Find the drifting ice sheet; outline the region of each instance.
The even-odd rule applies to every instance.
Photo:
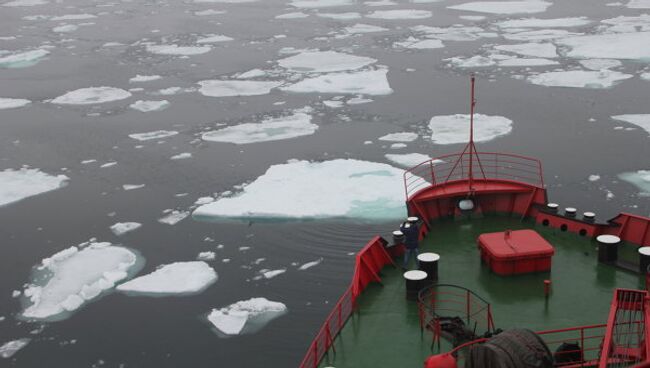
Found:
[[[621,81],[632,77],[632,75],[622,73],[614,71],[605,70],[597,71],[569,71],[551,72],[543,73],[529,77],[528,81],[534,84],[546,86],[561,87],[588,88],[602,89],[611,87]]]
[[[388,29],[387,28],[371,25],[358,23],[354,25],[344,28],[345,32],[350,34],[367,33],[379,32],[388,31]]]
[[[526,56],[538,57],[543,58],[554,58],[558,56],[556,51],[556,47],[550,43],[523,43],[525,44],[502,45],[498,45],[493,48],[498,50],[503,51],[514,53]]]
[[[202,135],[202,139],[206,141],[223,142],[228,142],[238,144],[245,144],[288,139],[312,134],[318,129],[317,125],[311,123],[311,115],[299,112],[285,117],[265,119],[260,123],[247,123],[228,127],[214,131],[207,132]]]
[[[0,67],[9,68],[19,68],[28,67],[34,65],[40,61],[43,57],[49,54],[49,51],[42,49],[38,49],[29,51],[16,53],[9,55],[0,57]]]
[[[365,66],[375,63],[378,60],[368,57],[358,56],[332,51],[318,51],[314,52],[308,51],[286,58],[279,60],[278,65],[286,69],[293,71],[309,73],[316,72],[333,72],[359,69]]]
[[[159,219],[158,218],[158,222],[172,226],[175,225],[189,216],[190,213],[187,211],[182,211],[174,210],[165,216]]]
[[[131,280],[118,286],[116,290],[133,295],[140,295],[159,296],[185,294],[195,294],[201,292],[217,281],[217,273],[206,263],[202,261],[191,261],[187,262],[179,262],[163,265],[150,274],[138,277]]]
[[[358,94],[377,95],[386,95],[393,92],[386,77],[388,69],[380,69],[378,70],[372,70],[347,73],[334,73],[306,79],[281,89],[288,92],[305,93],[316,93],[314,92],[327,93]]]
[[[234,39],[233,38],[223,35],[208,35],[208,36],[198,39],[197,42],[199,44],[204,44],[224,42],[232,41]]]
[[[644,196],[650,196],[650,170],[639,170],[635,172],[629,172],[623,173],[618,175],[620,179],[628,182],[638,187],[642,191],[640,194]]]
[[[429,127],[432,132],[432,141],[437,144],[449,144],[466,143],[469,135],[470,116],[467,114],[455,114],[457,115],[435,116],[430,120]],[[474,141],[479,142],[488,141],[507,134],[511,132],[512,128],[512,121],[502,116],[491,116],[480,114],[475,114],[474,118],[475,124],[474,129]]]
[[[373,219],[394,219],[403,215],[403,195],[399,184],[402,180],[402,170],[385,164],[349,159],[338,159],[324,162],[290,161],[285,164],[273,165],[260,177],[232,197],[221,198],[212,203],[201,206],[195,210],[193,215],[198,218],[273,218],[290,219],[339,217]]]
[[[378,138],[378,140],[384,141],[399,142],[410,142],[415,140],[419,137],[417,133],[407,132],[400,132],[398,133],[394,133],[388,134]]]
[[[154,54],[164,55],[183,56],[188,56],[204,54],[212,50],[211,46],[180,46],[173,44],[168,45],[147,45],[146,48],[147,51]]]
[[[639,45],[650,45],[650,32],[637,32],[635,33],[623,33],[596,35],[580,36],[566,38],[557,40],[556,43],[571,48],[565,55],[569,57],[583,59],[597,58],[612,59],[622,59],[646,61],[650,60],[650,47],[639,47]]]
[[[173,136],[179,133],[176,131],[159,130],[157,131],[147,132],[143,133],[139,133],[129,134],[129,138],[135,139],[139,141],[144,141],[156,139],[161,139]]]
[[[620,115],[612,116],[612,119],[623,121],[637,126],[645,130],[650,135],[650,114],[626,114]]]
[[[0,98],[0,110],[5,109],[10,109],[15,108],[22,107],[32,102],[31,101],[26,99]]]
[[[128,232],[133,231],[141,227],[143,225],[142,224],[135,222],[124,222],[122,223],[117,223],[111,226],[110,227],[111,231],[117,236],[120,236]]]
[[[169,106],[169,102],[166,100],[155,101],[147,100],[149,101],[142,100],[138,100],[130,105],[130,108],[143,112],[150,112],[163,110]]]
[[[365,16],[374,19],[395,20],[424,19],[432,17],[432,12],[425,10],[404,9],[406,10],[390,10],[374,11]]]
[[[30,338],[22,338],[14,341],[10,341],[0,346],[0,358],[6,358],[4,359],[10,358],[27,345],[31,340]]]
[[[264,95],[270,93],[271,89],[281,86],[282,82],[268,81],[249,81],[227,80],[205,80],[197,83],[202,87],[200,87],[199,92],[205,96],[214,97],[252,96],[257,95]]]
[[[37,169],[22,168],[18,170],[6,169],[0,172],[0,207],[36,195],[60,188],[66,185],[69,178],[64,175],[53,176],[42,172]]]
[[[130,97],[131,93],[122,89],[118,88],[102,86],[103,87],[93,87],[83,88],[68,92],[52,100],[51,103],[57,104],[78,105],[82,105],[104,103],[126,99]]]
[[[543,12],[553,3],[542,1],[534,1],[505,1],[483,2],[473,2],[447,7],[451,9],[470,11],[485,13],[498,14],[536,13]]]
[[[255,333],[260,330],[267,324],[274,319],[287,313],[287,307],[283,303],[271,301],[264,298],[252,298],[252,299],[241,301],[220,309],[213,309],[207,317],[208,321],[215,327],[219,335],[224,337],[242,334],[250,334]]]
[[[386,154],[385,157],[396,164],[403,167],[410,168],[415,166],[426,161],[430,160],[430,157],[426,155],[418,153],[412,153],[408,154]]]
[[[586,17],[568,17],[566,18],[543,19],[533,18],[528,18],[504,21],[496,23],[497,26],[501,28],[559,28],[583,26],[592,22]]]
[[[129,81],[131,83],[143,82],[147,82],[161,79],[162,77],[159,75],[139,75],[139,74],[134,77],[130,78]]]
[[[49,258],[44,259],[35,272],[32,284],[28,285],[24,291],[24,295],[29,299],[30,305],[23,311],[22,316],[29,319],[47,319],[56,320],[64,318],[84,304],[96,298],[105,291],[113,288],[115,283],[129,277],[128,273],[136,264],[138,259],[135,253],[123,247],[113,246],[108,243],[93,243],[82,249],[74,246],[55,254]]]

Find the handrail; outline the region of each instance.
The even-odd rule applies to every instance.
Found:
[[[469,180],[469,170],[477,166],[481,170],[474,170],[474,181],[495,179],[500,180],[507,180],[532,185],[539,188],[544,188],[543,174],[541,161],[537,159],[515,154],[492,152],[476,152],[471,155],[464,153],[449,154],[422,162],[405,171],[403,175],[406,201],[416,193],[422,190],[424,186],[428,187],[460,180]]]

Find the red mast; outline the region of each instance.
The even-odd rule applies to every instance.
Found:
[[[468,145],[469,151],[469,175],[468,179],[469,187],[470,192],[473,192],[473,156],[475,148],[473,137],[474,115],[474,110],[476,102],[475,97],[475,77],[473,73],[471,76],[471,90],[470,113],[470,136]]]

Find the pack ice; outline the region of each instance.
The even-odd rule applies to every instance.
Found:
[[[146,50],[151,53],[161,55],[184,56],[190,56],[204,54],[212,50],[211,46],[181,46],[174,44],[166,44],[162,45],[147,45]]]
[[[588,88],[602,89],[611,87],[623,80],[633,77],[632,75],[604,69],[599,71],[584,71],[580,70],[572,71],[563,71],[542,73],[528,77],[528,81],[534,84],[546,86],[561,87]]]
[[[187,262],[179,262],[163,265],[151,273],[143,276],[137,277],[125,283],[118,285],[117,290],[132,295],[141,295],[156,296],[196,294],[201,292],[217,281],[217,273],[206,263],[202,261],[191,261]]]
[[[22,168],[17,170],[11,169],[6,169],[0,172],[0,206],[4,206],[11,203],[36,195],[57,189],[66,185],[69,179],[66,175],[61,175],[53,176],[40,171],[39,169]]]
[[[202,134],[202,139],[206,141],[223,142],[228,142],[238,144],[244,144],[289,139],[312,134],[318,129],[317,125],[311,123],[312,116],[303,112],[297,112],[285,117],[263,119],[260,123],[247,123],[207,132]]]
[[[372,58],[347,54],[334,51],[307,51],[279,60],[278,65],[291,71],[310,73],[315,72],[321,73],[326,72],[333,72],[358,69],[374,63],[378,60]]]
[[[99,87],[88,87],[70,91],[52,100],[51,103],[57,104],[76,105],[82,105],[104,103],[126,99],[130,97],[131,93],[123,89],[112,87],[103,86]]]
[[[285,304],[278,302],[270,301],[265,298],[259,297],[241,301],[219,309],[214,309],[208,314],[207,319],[216,329],[218,334],[223,337],[233,336],[243,334],[252,334],[257,332],[271,321],[287,313],[287,308]]]
[[[493,1],[471,2],[463,4],[451,6],[447,7],[451,9],[460,10],[494,14],[507,14],[530,13],[537,13],[544,12],[552,3],[544,1],[528,0],[526,1]]]
[[[42,260],[41,264],[35,268],[31,283],[26,287],[23,294],[27,299],[28,305],[22,313],[23,317],[29,319],[39,319],[58,320],[68,317],[71,313],[90,301],[94,300],[103,293],[113,288],[116,283],[127,278],[138,263],[138,257],[134,252],[126,248],[114,246],[109,243],[92,243],[84,248],[73,246]]]
[[[285,87],[281,87],[282,91],[301,93],[330,93],[353,94],[382,95],[390,94],[394,91],[390,88],[387,78],[388,69],[380,69],[376,70],[369,70],[344,73],[333,73],[304,79],[301,81]]]
[[[436,116],[432,117],[429,124],[429,128],[432,132],[431,138],[434,143],[439,144],[450,144],[465,143],[469,134],[470,118],[469,114],[458,114],[452,115]],[[491,116],[480,114],[474,114],[474,141],[479,142],[488,141],[507,134],[511,132],[512,128],[512,121],[502,116]]]
[[[200,86],[199,92],[205,96],[214,97],[223,97],[246,96],[264,95],[270,93],[271,89],[278,87],[282,84],[282,82],[270,81],[258,81],[224,80],[206,80],[197,82]]]
[[[402,183],[402,170],[386,164],[350,159],[338,159],[322,162],[315,162],[292,160],[284,164],[273,165],[261,176],[232,196],[220,198],[211,203],[200,206],[194,211],[193,216],[198,219],[243,218],[268,218],[291,219],[326,218],[338,217],[377,220],[385,220],[398,218],[403,215],[403,195],[400,184]]]

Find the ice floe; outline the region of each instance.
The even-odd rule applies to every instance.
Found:
[[[340,217],[381,220],[398,218],[403,215],[403,196],[399,184],[402,180],[402,170],[385,164],[349,159],[339,159],[321,162],[313,162],[292,160],[285,164],[273,165],[261,176],[232,196],[219,198],[215,202],[201,206],[194,211],[193,216],[200,219],[237,218],[271,218],[292,219]]]
[[[317,92],[324,93],[360,94],[375,95],[387,95],[393,92],[387,80],[387,69],[380,69],[343,73],[334,73],[305,79],[294,84],[280,88],[284,91],[299,93],[315,93]]]
[[[412,37],[410,37],[404,41],[396,42],[392,45],[395,47],[399,47],[413,49],[432,49],[443,48],[444,46],[441,40],[435,39],[428,39],[422,40]]]
[[[497,61],[489,57],[479,55],[475,55],[469,58],[457,57],[453,57],[444,60],[449,62],[452,66],[459,68],[473,68],[486,67],[496,65]]]
[[[366,15],[366,17],[374,19],[395,20],[405,20],[424,19],[429,18],[433,15],[431,11],[424,10],[406,9],[401,9],[397,10],[384,10],[374,11]]]
[[[637,170],[639,171],[622,173],[618,175],[619,178],[634,185],[641,190],[640,194],[644,196],[650,196],[650,170]]]
[[[555,39],[582,35],[582,33],[578,33],[572,32],[562,29],[544,29],[540,30],[533,30],[519,31],[508,33],[504,33],[503,36],[505,39],[517,41],[534,41],[551,40]],[[515,31],[513,29],[509,31]]]
[[[22,168],[17,170],[7,169],[0,171],[0,207],[36,195],[61,188],[67,184],[69,178],[64,175],[53,176],[36,169],[26,168]]]
[[[25,287],[24,294],[29,304],[22,313],[22,317],[29,319],[43,319],[58,320],[66,317],[86,303],[96,298],[106,291],[112,289],[116,283],[129,277],[129,272],[134,272],[138,262],[138,256],[132,251],[124,247],[114,246],[109,243],[92,243],[83,248],[73,246],[42,260],[41,264],[35,269],[32,283]]]
[[[188,56],[204,54],[212,50],[211,46],[181,46],[173,44],[167,44],[165,45],[147,45],[146,48],[147,51],[154,54],[164,55],[183,56]]]
[[[417,133],[407,132],[400,132],[398,133],[394,133],[388,134],[378,138],[378,140],[384,141],[399,142],[410,142],[415,140],[419,137]]]
[[[44,49],[36,49],[34,50],[19,52],[4,56],[0,56],[0,68],[22,68],[32,66],[36,64],[44,57],[49,54],[49,51]]]
[[[315,72],[321,73],[324,72],[333,72],[359,69],[365,66],[375,63],[377,60],[372,58],[331,51],[307,51],[279,60],[278,65],[286,69],[293,71],[310,73]]]
[[[46,4],[50,1],[44,0],[13,0],[2,4],[2,6],[11,7],[27,7]]]
[[[10,341],[5,343],[0,346],[0,358],[4,358],[6,359],[10,358],[14,355],[20,350],[27,346],[31,339],[29,338],[23,338],[16,340]]]
[[[141,227],[142,225],[141,223],[133,222],[120,222],[114,224],[110,226],[110,230],[117,236],[120,236],[128,232],[134,231],[135,230]]]
[[[61,33],[67,33],[76,31],[79,27],[78,25],[70,24],[65,24],[52,28],[53,33],[54,32]]]
[[[346,33],[351,34],[370,33],[388,31],[388,29],[383,27],[378,26],[359,23],[358,23],[351,26],[345,27],[344,30]]]
[[[592,22],[586,17],[566,17],[564,18],[543,19],[533,18],[528,18],[509,20],[498,22],[494,24],[500,28],[518,28],[522,29],[529,28],[565,28],[583,26]]]
[[[171,295],[183,295],[200,293],[218,280],[218,276],[214,269],[205,262],[201,261],[189,261],[187,262],[177,262],[160,266],[154,271],[146,275],[140,276],[117,286],[117,290],[132,295],[162,296]]]
[[[139,189],[145,187],[145,184],[126,184],[122,185],[123,190],[127,191],[132,190]]]
[[[143,112],[147,112],[158,111],[165,109],[169,106],[169,101],[165,100],[156,101],[148,100],[139,100],[129,105],[130,108]]]
[[[88,87],[70,91],[52,100],[50,102],[56,104],[77,105],[82,105],[104,103],[122,100],[131,97],[131,93],[125,90],[119,88],[102,86],[103,87]]]
[[[289,5],[300,8],[314,9],[321,8],[343,6],[345,6],[354,4],[354,0],[295,0],[291,2],[290,1]]]
[[[204,252],[200,252],[197,256],[197,260],[202,261],[211,261],[216,259],[216,253],[212,251],[206,251]]]
[[[633,77],[632,75],[609,70],[593,71],[587,71],[578,70],[574,71],[566,71],[548,72],[535,75],[528,77],[527,80],[531,83],[544,86],[563,87],[586,88],[602,89],[611,87],[623,80]]]
[[[186,152],[182,153],[180,153],[176,155],[171,156],[170,159],[173,160],[179,160],[192,158],[192,153]]]
[[[271,321],[287,313],[287,308],[285,304],[268,300],[268,299],[259,297],[241,301],[219,309],[213,309],[207,316],[208,321],[215,327],[218,334],[223,337],[232,336],[243,334],[253,334],[260,330]]]
[[[625,114],[621,115],[612,116],[612,120],[613,119],[626,122],[637,126],[645,130],[650,135],[650,114]]]
[[[206,10],[196,11],[195,10],[194,15],[199,16],[207,16],[224,14],[227,12],[223,10],[207,9]]]
[[[498,37],[498,33],[490,32],[485,31],[483,28],[474,26],[454,25],[447,27],[437,27],[421,25],[410,27],[413,32],[426,34],[429,37],[445,41],[470,41],[477,40],[481,38],[491,38]]]
[[[429,123],[429,128],[432,132],[431,138],[434,143],[439,144],[449,144],[466,143],[468,139],[469,135],[470,116],[467,114],[458,114],[454,115],[434,116]],[[474,141],[479,142],[488,141],[507,134],[511,132],[512,128],[512,121],[502,116],[491,116],[480,114],[475,114],[474,119],[475,123],[474,128]]]
[[[278,87],[284,82],[270,81],[258,81],[222,80],[205,80],[197,82],[200,86],[199,92],[205,96],[214,97],[252,96],[259,95],[264,95],[270,93],[271,89]]]
[[[213,35],[208,35],[205,37],[199,38],[196,42],[199,44],[206,44],[224,42],[232,41],[234,39],[233,38],[223,35],[219,35],[211,34]]]
[[[92,14],[84,13],[80,13],[82,14],[67,14],[60,16],[55,16],[49,19],[52,21],[56,21],[75,20],[84,20],[97,18],[97,16]]]
[[[529,43],[518,44],[504,45],[498,45],[494,46],[494,49],[507,52],[515,53],[520,55],[544,58],[554,58],[558,56],[556,51],[556,47],[551,43],[536,43],[533,42]]]
[[[173,210],[165,215],[165,216],[159,219],[158,218],[158,222],[164,224],[172,226],[175,225],[186,218],[190,215],[189,211],[187,211]]]
[[[303,271],[318,265],[323,261],[323,258],[320,258],[320,259],[302,264],[298,269],[299,271]]]
[[[310,15],[303,12],[290,12],[292,13],[287,13],[275,16],[275,19],[299,19],[309,17]]]
[[[619,60],[609,59],[589,59],[585,60],[581,60],[579,61],[581,65],[588,69],[599,71],[597,70],[609,69],[621,66],[623,64]]]
[[[178,134],[178,131],[159,130],[157,131],[129,134],[129,138],[135,139],[139,141],[144,141],[156,139],[160,139],[170,137]]]
[[[147,82],[158,80],[162,78],[160,75],[141,75],[137,74],[136,76],[129,79],[130,83]]]
[[[22,107],[27,105],[31,103],[31,101],[27,99],[4,98],[0,98],[0,110],[5,109],[9,109]]]
[[[567,57],[582,59],[592,59],[596,58],[607,59],[624,59],[631,60],[650,61],[650,48],[646,47],[639,47],[639,45],[646,45],[650,44],[650,32],[636,32],[634,33],[627,33],[605,34],[570,37],[556,40],[557,44],[571,48],[566,53]]]
[[[291,115],[282,117],[265,119],[258,123],[248,123],[232,126],[217,130],[203,133],[202,139],[206,141],[223,142],[228,142],[238,144],[247,144],[261,142],[289,139],[312,134],[318,129],[317,125],[311,123],[312,116],[303,112],[296,112]]]
[[[426,155],[418,153],[411,153],[407,154],[386,154],[385,157],[392,162],[402,167],[410,168],[415,166],[426,161],[430,160],[430,157]]]
[[[344,13],[317,13],[316,15],[323,18],[326,18],[338,20],[352,20],[361,18],[360,14],[356,12],[348,12]]]
[[[530,13],[537,13],[544,12],[552,3],[544,1],[529,0],[525,1],[493,1],[471,2],[447,7],[451,9],[477,12],[495,14],[507,14]]]
[[[629,0],[629,2],[625,5],[627,8],[636,9],[650,9],[650,0]]]

